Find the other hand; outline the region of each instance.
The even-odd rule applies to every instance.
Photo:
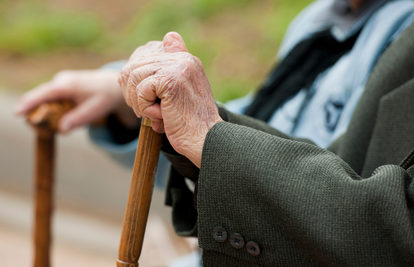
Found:
[[[76,107],[64,115],[59,123],[59,130],[64,133],[69,131],[79,126],[93,122],[107,115],[111,112],[117,109],[122,109],[122,105],[126,106],[116,79],[120,72],[107,70],[84,70],[78,71],[66,70],[58,73],[50,81],[40,85],[23,95],[15,108],[15,112],[19,115],[25,114],[42,103],[58,100],[68,100],[74,102]]]
[[[59,130],[64,133],[83,125],[91,123],[105,117],[111,113],[115,113],[119,121],[127,128],[134,128],[139,125],[139,121],[132,110],[127,106],[123,98],[118,81],[119,71],[100,69],[96,70],[82,70],[78,71],[70,70],[61,71],[54,76],[51,81],[42,84],[23,95],[15,107],[15,112],[19,115],[27,114],[31,110],[41,104],[49,101],[62,100],[68,100],[74,102],[76,106],[75,108],[63,116],[59,123]],[[163,47],[162,42],[151,42],[139,48],[134,54],[133,57],[139,57],[144,54],[159,53],[163,51]]]

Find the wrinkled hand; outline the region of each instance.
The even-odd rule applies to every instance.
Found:
[[[25,114],[42,103],[58,100],[68,100],[74,102],[76,106],[74,109],[66,113],[59,122],[59,131],[65,133],[77,127],[97,120],[107,115],[116,109],[121,109],[122,105],[126,106],[116,80],[120,72],[105,70],[90,70],[74,71],[66,70],[56,74],[51,81],[42,84],[23,95],[15,108],[15,112],[19,115]]]
[[[38,86],[22,96],[15,108],[15,112],[19,115],[27,114],[31,110],[41,104],[46,102],[58,100],[68,100],[74,102],[76,106],[74,109],[64,115],[59,123],[59,130],[64,133],[82,125],[89,124],[106,116],[114,112],[119,121],[127,128],[134,128],[139,126],[139,121],[130,107],[126,104],[119,86],[118,81],[119,71],[99,69],[97,70],[86,70],[76,71],[68,70],[57,73],[52,80]],[[132,57],[138,58],[143,55],[156,54],[163,52],[163,46],[162,42],[150,42],[136,50]]]
[[[216,104],[213,99],[210,86],[202,65],[199,59],[188,53],[184,41],[178,33],[171,32],[164,37],[163,44],[165,53],[161,53],[137,57],[134,53],[122,71],[119,80],[126,101],[138,117],[144,117],[152,120],[154,131],[165,132],[171,144],[177,152],[189,158],[196,166],[200,167],[202,150],[207,132],[217,123],[221,121]],[[161,100],[160,104],[156,102],[157,98]]]

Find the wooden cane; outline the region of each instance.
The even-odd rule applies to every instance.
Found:
[[[34,267],[50,267],[50,262],[51,225],[51,217],[53,209],[53,191],[54,161],[55,139],[55,133],[57,132],[59,119],[69,110],[74,106],[69,102],[49,102],[41,105],[30,113],[27,118],[28,123],[32,125],[37,134],[36,154],[35,189],[35,209],[34,232]]]
[[[152,121],[147,119],[143,118],[141,122],[141,126],[131,182],[124,219],[116,267],[139,267],[138,262],[141,252],[146,225],[150,206],[158,161],[162,139],[162,134],[155,133],[152,129]]]

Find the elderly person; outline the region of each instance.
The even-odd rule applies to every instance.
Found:
[[[292,140],[262,122],[221,110],[221,117],[212,96],[208,80],[198,59],[187,52],[184,42],[177,33],[169,33],[163,38],[164,53],[143,54],[141,48],[136,51],[122,71],[120,81],[125,99],[137,116],[152,119],[154,131],[165,133],[172,147],[200,169],[195,197],[189,196],[184,185],[171,186],[174,208],[196,207],[198,214],[194,219],[189,210],[176,213],[175,225],[179,230],[198,235],[200,246],[203,250],[203,266],[414,266],[414,152],[408,153],[404,161],[401,154],[414,148],[412,133],[414,126],[412,99],[414,58],[409,56],[414,48],[412,40],[414,24],[386,52],[369,81],[351,122],[350,129],[329,149],[338,155],[303,141]],[[388,158],[390,162],[403,160],[400,165],[379,165]],[[177,169],[171,176],[179,176]],[[377,156],[379,150],[383,155]]]
[[[250,94],[243,98],[227,103],[227,109],[233,112],[245,114],[267,122],[271,126],[290,136],[309,139],[325,149],[345,131],[374,65],[383,52],[414,19],[414,2],[406,0],[391,1],[387,0],[319,0],[312,4],[299,14],[291,24],[285,36],[277,57],[279,63],[265,80],[258,95]],[[25,113],[42,102],[58,99],[72,99],[78,106],[63,118],[59,129],[64,133],[82,125],[88,124],[102,117],[108,117],[106,127],[90,127],[91,140],[106,151],[121,164],[132,167],[139,130],[139,122],[122,98],[117,80],[118,74],[125,62],[110,63],[98,70],[76,71],[61,71],[51,81],[41,85],[24,95],[15,111],[20,114]],[[160,187],[164,187],[169,165],[165,158],[161,154],[156,183]],[[151,43],[160,49],[160,43]]]
[[[289,27],[277,56],[279,63],[265,81],[261,91],[255,98],[252,93],[245,98],[228,103],[228,110],[237,113],[242,113],[266,121],[272,126],[291,136],[308,138],[325,148],[346,130],[348,123],[374,65],[383,52],[413,20],[414,2],[407,0],[319,0],[312,4],[297,16]],[[122,99],[117,81],[119,72],[125,62],[108,64],[99,70],[79,71],[61,71],[51,81],[41,85],[23,96],[15,112],[22,114],[43,102],[58,99],[71,99],[79,105],[61,121],[60,130],[66,132],[82,125],[88,124],[97,119],[112,114],[110,122],[126,129],[137,129],[139,122]],[[112,131],[115,127],[109,127],[108,131],[92,128],[92,136],[94,141],[114,154],[119,155],[118,160],[130,163],[129,157],[135,154],[130,150],[134,145],[125,145],[134,138],[119,137],[119,131]],[[162,49],[157,43],[151,43]],[[119,147],[119,143],[126,144]]]
[[[136,114],[153,119],[155,131],[164,131],[172,144],[164,144],[164,152],[174,164],[167,191],[167,204],[173,205],[173,223],[178,234],[185,235],[199,235],[205,266],[230,265],[235,256],[235,266],[252,266],[245,262],[253,262],[267,266],[282,265],[327,265],[344,261],[345,254],[337,255],[331,250],[343,244],[349,247],[357,238],[352,235],[343,241],[351,229],[342,225],[341,220],[357,221],[358,215],[366,223],[362,210],[367,201],[358,206],[350,200],[359,198],[348,192],[357,192],[364,196],[364,189],[340,183],[336,177],[357,179],[370,176],[375,167],[386,164],[398,164],[411,148],[408,134],[391,133],[397,146],[389,147],[377,136],[402,127],[383,128],[385,123],[374,124],[379,98],[387,90],[396,88],[398,84],[387,87],[383,79],[374,79],[370,87],[365,85],[374,65],[383,52],[413,20],[414,5],[413,1],[368,1],[320,0],[311,5],[298,16],[290,26],[278,55],[280,63],[270,74],[256,97],[250,96],[229,104],[229,110],[246,114],[269,123],[268,124],[229,112],[222,108],[217,109],[212,99],[208,83],[199,61],[188,53],[181,38],[175,34],[166,35],[163,43],[152,42],[138,49],[124,68],[121,82],[126,102],[133,107]],[[19,113],[24,113],[42,102],[61,98],[74,100],[79,106],[61,121],[60,129],[64,132],[111,113],[106,128],[90,128],[93,140],[116,156],[122,162],[132,162],[139,121],[125,104],[116,81],[119,71],[105,69],[97,71],[65,72],[24,96],[17,109]],[[193,203],[193,195],[184,182],[185,176],[196,181],[197,200]],[[325,151],[307,143],[312,143],[302,138],[310,139],[317,145],[336,153],[342,160]],[[335,240],[339,241],[326,251],[322,246]],[[300,138],[301,142],[289,141],[289,136]],[[343,193],[331,188],[336,186],[346,189]],[[237,126],[233,124],[241,124],[263,132]],[[160,105],[153,102],[157,96],[162,100]],[[297,200],[303,200],[310,205],[299,205]],[[275,253],[286,248],[288,253]],[[273,138],[262,131],[278,136]],[[344,208],[348,212],[339,217]],[[351,212],[356,207],[357,217]],[[367,237],[367,242],[378,242]],[[366,242],[359,247],[367,248]],[[356,265],[353,257],[349,262]],[[387,89],[375,91],[383,86]],[[289,213],[293,207],[297,212]],[[187,157],[194,165],[186,162]],[[268,216],[260,217],[257,212]]]

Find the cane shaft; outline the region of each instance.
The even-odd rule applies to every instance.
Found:
[[[36,146],[36,165],[34,185],[35,185],[34,242],[34,267],[50,267],[50,261],[51,227],[51,219],[53,208],[54,153],[55,151],[55,135],[60,118],[73,107],[73,103],[65,101],[51,102],[42,104],[30,113],[27,118],[28,123],[35,129],[37,135]]]
[[[118,255],[118,259],[116,263],[118,267],[138,267],[138,261],[141,253],[143,241],[152,195],[162,138],[162,134],[159,134],[153,131],[149,120],[143,119],[142,121],[134,165],[131,183],[124,219]]]
[[[53,206],[53,183],[54,161],[54,134],[51,132],[38,132],[37,137],[37,148],[35,186],[35,215],[34,238],[35,253],[34,262],[34,267],[50,267],[50,259],[49,255],[51,239],[51,218]]]

